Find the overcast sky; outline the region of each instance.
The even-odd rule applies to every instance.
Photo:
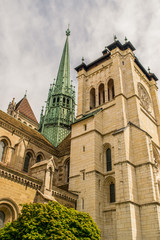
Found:
[[[69,39],[70,49],[71,77],[76,85],[76,73],[74,68],[81,63],[82,56],[84,57],[87,64],[101,56],[103,48],[112,43],[114,34],[123,44],[125,36],[130,40],[136,49],[135,54],[146,69],[150,66],[151,72],[154,72],[160,79],[160,0],[0,0],[0,90],[0,109],[6,111],[9,103],[13,97],[18,101],[23,97],[26,89],[29,102],[39,122],[39,117],[42,105],[44,105],[47,98],[49,86],[56,77],[60,60],[66,37],[65,34],[68,24],[70,24],[71,35]]]

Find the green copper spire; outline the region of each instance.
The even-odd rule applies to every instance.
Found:
[[[62,55],[59,68],[57,76],[56,84],[60,91],[62,90],[62,85],[64,89],[66,87],[69,88],[70,86],[70,67],[69,50],[69,42],[68,38],[70,34],[70,30],[68,29],[67,28],[66,35],[67,36],[66,40]]]
[[[70,81],[70,71],[69,48],[69,39],[70,32],[69,27],[66,32],[66,39],[61,59],[57,76],[56,83],[54,79],[54,82],[50,86],[47,99],[46,104],[45,114],[43,116],[43,109],[41,112],[39,131],[56,147],[57,147],[70,132],[71,126],[75,119],[75,90]]]

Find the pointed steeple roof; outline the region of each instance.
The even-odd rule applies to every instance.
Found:
[[[69,39],[70,31],[71,30],[67,29],[66,34],[66,39],[61,59],[57,76],[56,83],[51,84],[49,89],[48,96],[46,104],[45,112],[43,116],[43,110],[42,108],[40,119],[39,130],[56,148],[70,132],[71,128],[71,124],[75,121],[75,88],[70,81],[70,72],[69,49]]]
[[[69,50],[69,42],[68,38],[70,34],[70,32],[69,27],[66,32],[66,36],[67,36],[63,51],[59,67],[58,74],[57,73],[56,87],[58,87],[60,91],[61,88],[62,90],[62,86],[64,87],[68,87],[69,89],[70,85],[70,67]]]
[[[18,112],[24,115],[28,118],[35,122],[35,123],[39,123],[38,122],[29,103],[27,99],[26,94],[25,95],[16,105],[15,111],[20,111]]]

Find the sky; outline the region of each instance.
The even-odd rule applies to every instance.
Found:
[[[14,97],[16,102],[22,99],[26,91],[28,100],[39,122],[41,106],[45,106],[50,85],[56,77],[66,37],[65,32],[69,24],[71,32],[69,39],[71,76],[75,86],[77,87],[76,72],[74,68],[80,64],[83,56],[87,64],[102,56],[102,52],[106,46],[113,42],[113,36],[116,35],[118,40],[123,44],[125,36],[133,44],[136,49],[135,54],[146,69],[150,66],[151,72],[155,73],[158,78],[160,78],[160,0],[60,0],[0,0],[0,87],[0,109],[6,112],[9,103]],[[158,86],[160,87],[159,81]]]

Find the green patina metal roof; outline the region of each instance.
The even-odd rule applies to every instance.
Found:
[[[82,121],[86,119],[95,115],[103,109],[101,108],[99,109],[98,109],[94,111],[89,113],[82,116],[83,117],[79,119],[74,122],[75,123]]]
[[[70,71],[69,48],[69,39],[70,31],[71,30],[67,29],[66,34],[66,39],[61,59],[57,76],[56,83],[50,85],[48,96],[46,103],[45,114],[43,114],[43,108],[41,112],[39,131],[56,147],[57,147],[70,132],[71,126],[75,119],[75,89],[70,82]]]
[[[70,30],[68,29],[67,28],[66,35],[67,36],[63,51],[60,63],[58,72],[57,76],[56,85],[58,87],[59,91],[62,89],[62,86],[65,87],[69,88],[70,86],[70,66],[69,49],[69,42],[68,38],[70,34]]]

